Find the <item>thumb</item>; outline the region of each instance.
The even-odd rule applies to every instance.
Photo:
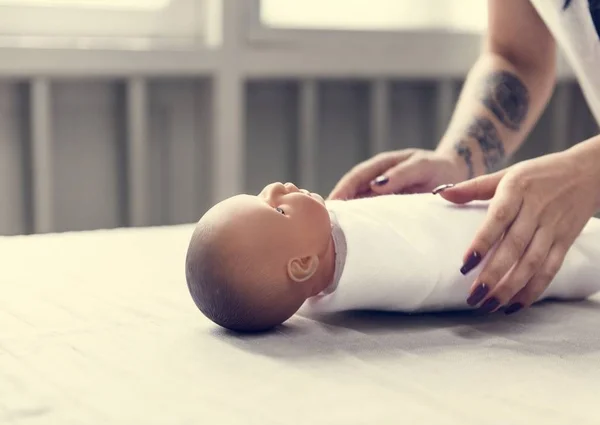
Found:
[[[416,161],[409,160],[389,169],[371,182],[371,190],[379,195],[399,193],[405,189],[421,183],[426,177],[427,171],[422,164]]]
[[[477,200],[490,200],[495,194],[496,189],[500,181],[504,174],[504,170],[495,173],[479,177],[463,182],[451,187],[436,191],[434,188],[434,193],[439,193],[441,197],[451,202],[458,204],[462,204]]]

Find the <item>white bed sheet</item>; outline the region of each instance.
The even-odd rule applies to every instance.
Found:
[[[600,298],[578,303],[544,304],[509,318],[500,314],[486,318],[457,314],[414,316],[358,313],[327,318],[322,322],[296,317],[277,332],[256,336],[239,337],[217,329],[200,314],[189,297],[184,278],[184,256],[191,230],[189,226],[103,231],[0,239],[0,424],[84,425],[225,424],[482,424],[600,424]]]

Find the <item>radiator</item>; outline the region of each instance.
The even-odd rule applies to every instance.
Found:
[[[178,78],[170,80],[133,79],[102,81],[39,80],[0,83],[0,233],[7,235],[28,233],[69,231],[127,226],[176,224],[194,221],[214,202],[211,135],[211,80]],[[232,172],[240,181],[235,183],[246,192],[255,193],[271,181],[293,181],[311,190],[327,194],[339,178],[353,165],[377,152],[411,147],[434,148],[445,129],[463,82],[454,80],[390,81],[381,79],[353,81],[334,80],[245,81],[243,112],[243,173]],[[514,161],[564,149],[597,133],[598,129],[577,85],[571,82],[561,82],[557,87],[549,106]],[[227,176],[227,169],[218,174]]]

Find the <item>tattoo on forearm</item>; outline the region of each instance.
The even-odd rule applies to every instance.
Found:
[[[505,158],[505,151],[503,143],[497,130],[490,119],[483,117],[479,117],[473,122],[467,130],[467,135],[477,140],[482,152],[485,168],[488,173],[496,170],[503,162]]]
[[[500,71],[490,74],[485,81],[481,101],[495,116],[503,125],[515,131],[519,130],[526,117],[529,107],[529,94],[527,89],[523,82],[515,75],[507,71]]]
[[[468,173],[467,180],[471,179],[475,176],[473,163],[472,158],[472,152],[468,145],[463,141],[459,141],[461,142],[456,143],[454,147],[459,156],[463,158],[467,167]]]

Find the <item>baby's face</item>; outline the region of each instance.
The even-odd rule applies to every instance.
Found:
[[[330,241],[331,229],[330,218],[323,199],[320,195],[297,188],[293,183],[274,183],[267,186],[254,198],[248,201],[248,208],[256,208],[256,224],[261,230],[265,238],[284,242],[277,248],[288,259],[293,256],[320,255],[327,247]],[[250,202],[257,205],[250,207]]]
[[[247,195],[237,195],[222,202],[207,213],[215,220],[224,223],[227,228],[228,240],[238,247],[242,247],[243,253],[252,262],[265,263],[265,267],[277,270],[291,258],[322,254],[329,246],[331,234],[330,218],[323,199],[320,195],[299,189],[291,183],[274,183],[265,187],[257,196]],[[274,261],[278,265],[268,264]]]
[[[269,216],[272,216],[270,209],[275,211],[279,217],[277,219],[282,223],[286,223],[286,228],[294,230],[296,235],[310,233],[313,228],[326,227],[328,234],[330,229],[329,215],[326,209],[325,202],[321,196],[303,189],[299,189],[292,183],[274,183],[265,187],[256,198],[261,207],[265,205],[269,211]],[[286,221],[281,221],[281,217],[284,217]],[[266,208],[263,212],[267,213]]]

